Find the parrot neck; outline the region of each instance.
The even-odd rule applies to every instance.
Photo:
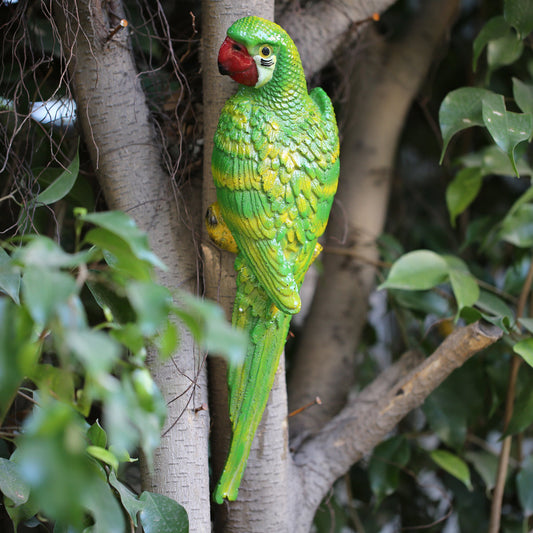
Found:
[[[291,42],[279,56],[276,65],[276,70],[271,80],[260,88],[245,88],[247,92],[252,90],[254,99],[264,106],[272,109],[281,114],[285,114],[288,116],[299,116],[303,110],[307,102],[308,96],[307,84],[299,55],[295,45]]]

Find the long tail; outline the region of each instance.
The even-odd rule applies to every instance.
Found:
[[[265,409],[289,328],[291,317],[277,309],[257,282],[254,275],[242,264],[239,269],[239,280],[232,321],[235,326],[243,328],[249,332],[250,342],[245,360],[242,365],[229,367],[228,380],[230,392],[229,408],[233,431],[229,454],[221,477],[214,493],[214,498],[217,503],[222,503],[224,499],[235,500],[238,494],[238,490],[247,462],[253,439]]]

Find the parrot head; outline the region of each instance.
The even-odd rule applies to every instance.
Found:
[[[229,76],[234,80],[241,84],[252,87],[259,88],[268,83],[272,78],[274,74],[279,55],[287,46],[288,40],[292,44],[289,36],[281,27],[274,23],[258,17],[250,16],[238,20],[228,29],[227,36],[220,49],[218,57],[218,64],[220,73]]]

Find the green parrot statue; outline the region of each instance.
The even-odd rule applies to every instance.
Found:
[[[229,366],[228,373],[230,418],[232,425],[232,438],[228,457],[214,496],[216,502],[236,499],[253,440],[264,411],[287,336],[292,315],[299,312],[301,305],[299,290],[306,272],[321,248],[317,241],[325,229],[337,186],[339,170],[339,142],[335,114],[330,100],[322,89],[316,88],[309,93],[297,48],[287,33],[277,24],[255,16],[238,19],[229,29],[218,55],[219,71],[241,84],[238,90],[223,106],[215,135],[212,159],[212,171],[217,192],[217,202],[208,209],[206,222],[209,235],[220,247],[236,253],[237,288],[231,324],[248,332],[249,344],[243,364]]]

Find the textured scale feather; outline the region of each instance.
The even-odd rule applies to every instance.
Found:
[[[310,264],[320,249],[316,239],[324,232],[336,188],[339,169],[337,128],[333,108],[325,92],[317,87],[309,94],[297,49],[287,33],[274,23],[255,17],[246,17],[235,22],[228,31],[228,36],[246,47],[251,56],[264,44],[271,45],[276,54],[275,70],[269,82],[259,88],[242,85],[222,109],[214,141],[212,168],[218,199],[212,210],[219,225],[223,224],[219,246],[236,251],[237,290],[231,323],[249,332],[250,342],[244,363],[228,369],[229,405],[233,434],[227,462],[215,493],[215,501],[235,500],[254,436],[265,408],[288,332],[291,316],[300,309],[299,289]],[[209,234],[217,241],[215,230]]]

